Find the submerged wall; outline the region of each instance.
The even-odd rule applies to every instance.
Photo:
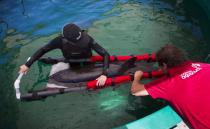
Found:
[[[201,16],[200,17],[199,21],[204,35],[206,40],[207,40],[209,49],[210,47],[209,47],[210,45],[210,0],[194,0],[198,5],[199,6],[201,7],[201,10],[197,12],[201,12],[197,14]],[[210,49],[209,52],[210,54]]]
[[[210,21],[210,0],[194,0],[203,10],[204,12],[207,16]]]
[[[210,54],[210,4],[210,0],[186,0],[182,1],[184,2],[185,9],[187,13],[187,15],[195,21],[196,21],[196,25],[197,23],[199,27],[200,25],[201,30],[205,40],[206,40],[206,47],[209,48],[209,51],[207,52],[203,52],[207,55],[208,54]]]

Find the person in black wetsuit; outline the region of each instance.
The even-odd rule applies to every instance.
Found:
[[[93,38],[86,33],[86,32],[76,25],[72,23],[71,23],[64,26],[62,32],[63,30],[62,35],[59,36],[55,38],[47,44],[34,53],[32,57],[24,64],[20,66],[20,71],[18,71],[26,74],[32,64],[37,60],[43,55],[48,52],[54,49],[60,49],[65,59],[87,59],[91,57],[92,55],[92,49],[98,53],[99,55],[103,56],[104,60],[103,71],[100,77],[97,78],[97,86],[102,86],[104,85],[107,78],[107,71],[109,67],[109,53],[97,43],[95,42]],[[70,66],[75,64],[70,64]]]

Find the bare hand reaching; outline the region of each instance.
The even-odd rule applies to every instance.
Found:
[[[107,76],[103,75],[102,75],[96,79],[97,81],[96,86],[100,86],[98,87],[103,86],[104,86],[105,83],[107,79]]]
[[[19,73],[24,73],[25,75],[28,71],[29,69],[30,68],[25,65],[21,65],[20,68]]]

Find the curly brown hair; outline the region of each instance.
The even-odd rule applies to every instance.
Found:
[[[167,66],[169,68],[180,65],[181,64],[185,61],[186,61],[185,55],[183,51],[175,46],[176,45],[171,44],[167,44],[161,48],[156,52],[156,56],[157,62],[158,62],[160,66],[164,66],[163,65],[164,62]]]

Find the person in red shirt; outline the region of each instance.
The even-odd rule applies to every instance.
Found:
[[[132,82],[131,91],[133,95],[137,96],[141,96],[150,95],[153,99],[160,98],[168,101],[171,105],[183,119],[187,124],[190,127],[194,129],[210,129],[210,82],[209,84],[210,78],[210,64],[201,63],[189,61],[185,59],[183,51],[171,44],[167,44],[159,50],[157,51],[156,55],[157,61],[159,65],[166,75],[152,82],[147,84],[143,84],[140,82],[143,72],[141,71],[136,71],[134,77],[134,81]]]

